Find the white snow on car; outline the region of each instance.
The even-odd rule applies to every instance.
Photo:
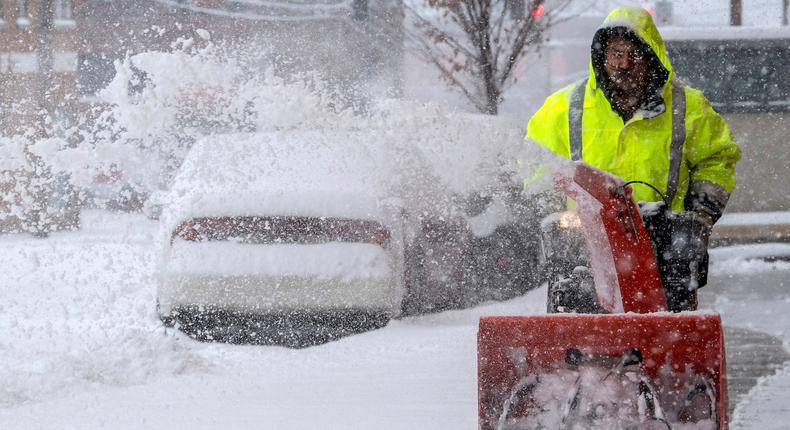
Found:
[[[174,183],[169,199],[172,203],[162,212],[163,230],[159,238],[163,250],[159,280],[159,303],[161,315],[166,318],[188,308],[208,308],[255,314],[287,314],[295,311],[320,314],[338,311],[356,311],[387,319],[398,314],[404,291],[402,279],[402,226],[399,209],[388,197],[386,185],[381,181],[381,166],[373,154],[366,153],[362,140],[367,136],[352,132],[292,132],[217,136],[205,139],[192,149]]]

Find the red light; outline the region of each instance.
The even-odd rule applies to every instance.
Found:
[[[537,19],[541,17],[545,14],[545,10],[543,5],[539,5],[533,9],[531,13],[532,17],[536,19]]]

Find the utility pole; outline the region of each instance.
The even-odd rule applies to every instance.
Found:
[[[788,18],[788,10],[790,7],[790,0],[783,0],[782,7],[782,24],[783,26],[787,26],[789,25]]]
[[[37,23],[35,30],[36,35],[35,46],[38,65],[36,86],[34,95],[36,108],[34,115],[35,127],[35,132],[29,139],[26,145],[26,158],[33,171],[30,184],[30,191],[34,201],[27,216],[28,228],[31,233],[38,237],[46,237],[49,231],[48,220],[48,201],[51,195],[51,171],[43,160],[32,151],[32,145],[39,139],[50,137],[52,128],[52,120],[54,111],[53,94],[53,50],[54,0],[39,0]]]
[[[730,0],[730,26],[742,26],[742,0]]]
[[[53,111],[53,96],[52,92],[53,74],[53,37],[54,15],[54,0],[39,0],[38,21],[38,27],[36,33],[36,51],[38,63],[38,86],[37,91],[38,113],[37,111],[40,133],[46,137],[49,133],[50,125],[48,124],[51,120]]]

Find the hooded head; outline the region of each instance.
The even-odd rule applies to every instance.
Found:
[[[643,109],[652,111],[663,109],[663,99],[660,91],[667,83],[672,75],[672,68],[666,53],[666,48],[657,28],[648,12],[640,7],[620,7],[611,12],[594,36],[591,48],[591,76],[594,77],[593,84],[602,90],[611,103],[616,92],[627,91],[621,81],[626,77],[631,78],[637,75],[638,84],[644,86],[637,91],[645,90],[641,105]],[[622,43],[622,41],[633,46],[634,54],[639,60],[645,72],[624,71],[622,75],[610,67],[611,73],[607,71],[606,54],[608,45]]]

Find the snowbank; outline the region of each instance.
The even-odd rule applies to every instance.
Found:
[[[767,225],[790,224],[790,212],[750,212],[748,213],[725,213],[717,223],[717,225],[727,226],[744,225]]]
[[[711,269],[724,274],[753,273],[763,272],[767,270],[790,270],[790,244],[776,243],[769,243],[716,248],[709,250]]]
[[[25,139],[17,137],[17,138],[0,137],[0,172],[5,171],[13,171],[19,169],[25,169],[28,165],[24,151]]]
[[[24,236],[0,236],[0,266],[7,269],[0,281],[0,332],[5,333],[0,340],[0,410],[103,385],[126,386],[142,383],[160,375],[184,374],[207,370],[210,366],[205,360],[195,355],[176,339],[158,334],[160,324],[156,316],[150,240],[155,224],[142,222],[135,216],[133,224],[124,224],[124,218],[114,217],[102,227],[111,227],[113,234],[90,230],[76,233],[59,233],[44,241]],[[138,240],[142,232],[148,238],[143,246]]]

